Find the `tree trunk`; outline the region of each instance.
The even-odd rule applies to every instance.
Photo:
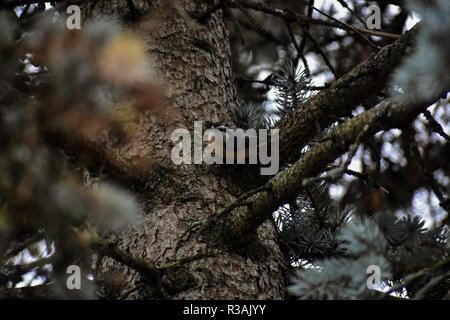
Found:
[[[82,8],[86,19],[95,19],[101,16],[123,20],[144,11],[146,15],[130,27],[142,33],[157,73],[162,77],[167,87],[167,120],[151,114],[142,115],[135,123],[129,123],[130,130],[134,129],[132,142],[116,151],[131,164],[136,154],[149,156],[154,164],[150,170],[141,173],[140,180],[144,183],[127,182],[125,186],[134,192],[143,206],[138,224],[119,235],[110,235],[110,239],[122,250],[139,259],[162,268],[174,262],[179,263],[177,268],[172,267],[158,280],[150,281],[136,271],[110,258],[103,258],[99,264],[97,279],[107,282],[111,275],[121,274],[122,282],[118,290],[111,290],[110,286],[104,286],[104,297],[109,298],[142,299],[169,297],[175,299],[281,299],[285,298],[286,278],[286,262],[276,242],[276,232],[273,224],[267,221],[258,228],[256,236],[244,250],[235,250],[215,244],[209,244],[190,230],[197,224],[225,207],[248,188],[236,176],[240,175],[233,171],[239,169],[204,165],[174,165],[170,159],[172,144],[170,140],[171,133],[178,128],[185,128],[191,131],[196,120],[232,123],[230,115],[236,104],[236,93],[230,61],[230,45],[221,10],[215,11],[205,19],[194,19],[208,10],[207,1],[134,1],[135,11],[130,10],[129,1],[121,0],[88,1]]]

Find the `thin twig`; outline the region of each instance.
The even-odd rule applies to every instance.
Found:
[[[365,25],[365,23],[357,14],[354,10],[349,7],[347,3],[343,0],[338,0],[339,3],[345,8],[355,17],[364,25]]]
[[[304,52],[306,44],[306,38],[307,38],[304,33],[303,36],[302,40],[300,44],[300,54],[297,56],[296,61],[296,65],[298,62],[299,58],[301,58],[308,76],[311,76],[310,69],[305,56],[304,57]],[[310,0],[308,4],[307,16],[311,20],[314,3],[314,0]],[[302,29],[308,31],[310,26],[310,22],[308,21],[304,27]]]
[[[237,77],[236,80],[238,81],[245,82],[258,83],[266,85],[273,85],[273,83],[270,79],[270,77],[265,78],[267,79],[262,80],[243,78]],[[327,86],[325,85],[323,86],[307,86],[303,88],[306,90],[314,90],[319,91],[327,88]]]
[[[433,132],[437,133],[445,139],[449,141],[450,141],[450,136],[446,134],[441,125],[436,121],[428,110],[427,110],[423,112],[424,115],[428,121],[431,128]]]
[[[224,209],[218,213],[216,217],[221,217],[229,213],[233,210],[238,207],[246,206],[247,205],[251,203],[247,201],[245,201],[249,198],[258,193],[263,191],[267,191],[271,188],[267,184],[262,186],[255,189],[249,191],[245,193],[238,198],[232,203]]]
[[[378,47],[368,38],[356,28],[353,26],[339,20],[327,14],[319,9],[315,7],[312,8],[328,18],[340,24],[341,24],[350,30],[351,30],[355,32],[359,35],[366,41],[368,42],[373,49],[377,51],[378,49]]]
[[[310,76],[310,70],[305,57],[304,56],[302,50],[297,43],[296,39],[289,22],[285,20],[285,23],[287,27],[289,35],[291,38],[291,40],[297,52],[297,56],[295,60],[294,64],[296,67],[299,59],[299,57],[302,59],[307,75]]]
[[[289,11],[278,8],[265,5],[261,3],[255,3],[251,1],[245,0],[240,0],[239,5],[253,10],[258,11],[277,16],[284,19],[288,19],[288,21],[296,21],[302,26],[306,25],[306,23],[325,26],[347,30],[349,27],[344,26],[341,24],[336,22],[313,18],[309,18],[306,16],[297,14],[293,15]],[[351,27],[361,33],[367,34],[384,38],[394,39],[395,40],[401,37],[400,35],[389,33],[376,31],[354,26]],[[236,1],[229,1],[228,6],[231,7],[237,7]]]
[[[317,51],[322,57],[329,70],[331,71],[333,75],[336,79],[340,77],[339,76],[332,65],[330,61],[327,57],[322,49],[316,40],[311,35],[308,31],[304,30],[304,34],[309,38],[314,45]]]
[[[401,289],[411,282],[415,279],[428,273],[440,267],[444,267],[446,265],[450,263],[450,259],[446,259],[438,262],[429,268],[423,269],[411,274],[407,275],[404,279],[404,280],[391,287],[391,288],[382,295],[378,299],[383,299],[390,295],[392,293]]]

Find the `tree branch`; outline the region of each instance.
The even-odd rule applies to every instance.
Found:
[[[308,16],[300,15],[296,14],[289,10],[285,10],[260,3],[256,3],[251,1],[243,0],[237,1],[228,1],[227,6],[235,8],[239,6],[279,17],[289,22],[296,22],[303,27],[306,23],[336,28],[367,34],[384,38],[394,39],[398,39],[400,36],[396,34],[375,31],[359,27],[353,26],[349,26],[343,25],[334,21],[331,21],[314,18],[309,18]]]
[[[213,241],[225,241],[237,246],[240,240],[248,238],[250,234],[254,234],[257,227],[271,216],[272,212],[298,194],[303,187],[303,183],[307,178],[318,175],[326,166],[348,150],[358,136],[363,140],[380,131],[401,127],[410,122],[420,113],[424,111],[433,101],[413,101],[404,96],[385,100],[376,107],[363,113],[352,119],[345,122],[337,127],[320,142],[315,145],[299,160],[283,172],[269,181],[266,185],[270,191],[262,191],[249,198],[245,207],[239,207],[226,214],[220,213],[209,220],[205,229],[214,232]],[[224,208],[223,212],[229,212],[228,208]],[[237,208],[233,202],[230,207]]]
[[[328,127],[340,117],[351,115],[352,110],[362,102],[365,98],[382,90],[386,85],[393,71],[400,63],[408,48],[414,45],[418,28],[414,27],[397,41],[384,47],[368,60],[360,64],[351,71],[335,81],[328,87],[297,108],[277,124],[280,129],[280,163],[297,160],[302,146],[318,133],[316,123],[320,125],[321,129]]]

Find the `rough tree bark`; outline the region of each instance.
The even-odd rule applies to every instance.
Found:
[[[109,298],[139,299],[169,297],[175,299],[281,299],[285,297],[286,265],[276,242],[276,233],[273,225],[267,222],[260,226],[251,248],[239,251],[222,249],[216,246],[207,251],[210,246],[188,232],[191,227],[224,207],[244,191],[240,183],[229,171],[204,165],[175,165],[170,161],[171,147],[170,135],[176,127],[192,130],[194,120],[230,122],[231,109],[235,106],[236,91],[233,84],[228,36],[220,11],[215,12],[201,24],[190,17],[201,16],[206,9],[205,1],[190,0],[186,1],[134,1],[135,10],[146,10],[147,15],[130,27],[142,33],[156,69],[167,85],[169,119],[163,120],[151,114],[143,115],[138,121],[127,126],[132,131],[133,139],[126,146],[114,147],[107,141],[101,142],[132,168],[134,159],[149,157],[154,164],[152,172],[141,175],[138,187],[135,179],[131,179],[128,188],[134,191],[144,206],[136,226],[120,235],[111,235],[110,240],[122,250],[146,263],[162,268],[183,258],[183,263],[167,272],[159,279],[147,280],[137,271],[110,258],[103,258],[99,266],[98,280],[107,279],[111,272],[120,273],[123,281],[119,291],[105,289],[104,295]],[[126,0],[90,1],[83,4],[82,11],[86,19],[95,19],[101,16],[123,20],[134,14]]]
[[[201,165],[176,166],[170,161],[171,147],[170,134],[177,128],[193,129],[193,122],[197,120],[232,123],[230,116],[236,104],[236,93],[233,83],[228,36],[220,10],[209,12],[207,3],[198,0],[170,1],[83,1],[83,11],[86,19],[95,19],[102,16],[126,21],[138,17],[140,12],[146,13],[129,27],[141,32],[156,70],[167,85],[167,119],[148,113],[126,126],[132,138],[125,145],[117,146],[106,138],[93,137],[91,145],[112,156],[105,169],[109,176],[117,178],[136,194],[144,206],[136,226],[120,235],[109,235],[111,249],[99,244],[98,249],[111,258],[103,258],[99,266],[98,280],[107,283],[111,273],[123,275],[119,288],[113,289],[107,285],[102,286],[105,298],[244,299],[284,299],[288,266],[277,244],[275,227],[269,222],[271,213],[298,193],[306,179],[317,175],[355,142],[379,131],[393,128],[415,117],[432,102],[388,101],[339,126],[298,161],[298,151],[305,141],[314,136],[318,127],[325,128],[340,117],[345,116],[368,96],[383,90],[391,73],[414,44],[417,30],[412,30],[378,52],[305,103],[279,124],[281,131],[280,160],[295,162],[291,167],[269,181],[251,181],[252,174],[238,169]],[[144,169],[140,165],[143,160],[149,160],[153,165]],[[253,192],[245,193],[250,189],[261,186]],[[120,254],[114,252],[114,248],[120,248]],[[124,258],[124,252],[130,255]]]

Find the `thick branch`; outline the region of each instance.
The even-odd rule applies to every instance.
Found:
[[[336,128],[320,142],[313,146],[303,157],[282,173],[269,181],[266,186],[271,191],[263,191],[259,192],[230,213],[223,215],[219,213],[217,219],[211,218],[208,224],[217,234],[216,239],[224,240],[234,244],[240,240],[247,238],[249,234],[254,234],[257,227],[267,219],[281,205],[287,202],[299,193],[303,186],[303,181],[310,177],[316,176],[322,172],[326,166],[348,150],[358,136],[363,140],[382,130],[400,127],[412,121],[417,115],[425,110],[433,101],[418,102],[408,100],[404,97],[382,101],[376,108],[367,111],[352,119],[347,121]],[[236,207],[236,203],[230,205]]]
[[[418,28],[414,28],[393,43],[384,47],[380,51],[345,75],[335,81],[327,88],[297,108],[278,124],[280,131],[280,162],[286,162],[296,160],[302,147],[306,142],[317,134],[317,125],[322,129],[327,127],[341,117],[350,115],[353,109],[369,96],[378,92],[385,87],[393,71],[399,64],[407,51],[414,43]]]

